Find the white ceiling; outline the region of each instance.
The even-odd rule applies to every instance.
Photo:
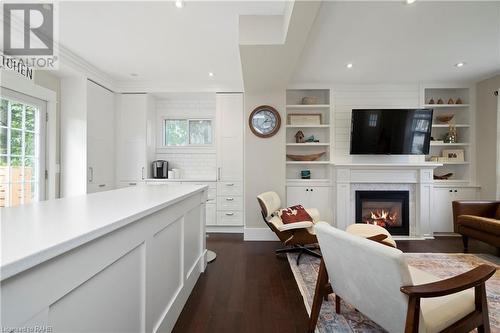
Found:
[[[149,81],[162,82],[162,87],[170,87],[174,90],[183,89],[187,90],[204,88],[241,90],[243,85],[238,44],[238,15],[283,15],[284,1],[217,1],[186,1],[184,9],[177,9],[172,1],[85,1],[73,2],[60,2],[60,44],[106,73],[116,80]],[[129,76],[132,72],[140,75],[136,78]],[[215,77],[208,77],[209,72],[215,73]]]
[[[418,0],[413,5],[406,5],[404,1],[390,2],[323,2],[293,77],[293,83],[384,83],[476,80],[500,72],[500,2],[423,2]],[[463,60],[467,65],[459,69],[452,65]],[[348,70],[345,65],[353,62],[353,68]]]

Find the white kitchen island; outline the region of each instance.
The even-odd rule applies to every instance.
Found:
[[[36,203],[20,207],[1,209],[1,266],[0,271],[1,323],[2,331],[39,328],[55,332],[170,332],[206,263],[205,234],[205,205],[208,187],[193,185],[169,185],[145,186],[135,187]]]

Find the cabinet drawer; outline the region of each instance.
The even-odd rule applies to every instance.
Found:
[[[243,213],[239,211],[218,211],[217,216],[217,224],[219,225],[223,225],[242,226],[243,224]]]
[[[184,182],[183,180],[182,184],[200,185],[206,185],[210,188],[208,189],[212,189],[216,190],[217,186],[217,183],[215,182]]]
[[[207,203],[206,206],[206,225],[211,225],[209,226],[216,225],[217,223],[217,216],[216,205],[214,204]]]
[[[243,201],[241,196],[219,196],[217,202],[217,209],[220,210],[241,211],[243,210]]]
[[[240,182],[219,182],[218,185],[218,194],[219,196],[242,195],[243,191],[242,190],[242,183]]]

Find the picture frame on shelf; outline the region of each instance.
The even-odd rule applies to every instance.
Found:
[[[322,123],[322,114],[320,113],[293,113],[288,115],[288,123],[291,125],[321,125]]]
[[[445,161],[452,162],[464,162],[464,150],[462,149],[444,149],[442,152],[442,157],[447,160]]]

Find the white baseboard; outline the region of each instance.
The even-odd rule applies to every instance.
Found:
[[[205,228],[207,233],[242,233],[244,232],[244,228],[241,226],[206,226]]]
[[[279,241],[278,237],[276,235],[273,231],[268,228],[246,228],[245,226],[244,231],[244,240],[247,241]]]

